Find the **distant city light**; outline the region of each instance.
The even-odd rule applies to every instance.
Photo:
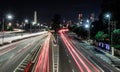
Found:
[[[39,26],[41,24],[39,23],[36,25]]]
[[[35,22],[32,22],[32,25],[35,25]]]
[[[89,20],[87,18],[86,22],[89,23]]]
[[[86,23],[85,28],[89,28],[89,25],[87,24]]]
[[[43,24],[40,25],[43,26]]]

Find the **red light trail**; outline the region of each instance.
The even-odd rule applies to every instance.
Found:
[[[38,61],[35,68],[34,72],[49,72],[49,44],[51,36],[51,33],[48,33],[48,36],[45,41],[41,51],[38,58]]]
[[[73,44],[70,40],[71,39],[67,39],[67,36],[66,38],[64,34],[66,30],[60,30],[59,32],[61,36],[61,37],[63,40],[63,41],[65,44],[67,48],[74,60],[80,71],[81,72],[87,72],[85,71],[90,72],[100,72],[100,70],[96,67],[94,66],[96,65],[94,65],[81,53]],[[88,63],[89,65],[90,66],[87,65]],[[93,69],[91,69],[92,66]],[[84,69],[86,70],[83,70]]]

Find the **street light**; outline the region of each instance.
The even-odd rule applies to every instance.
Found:
[[[29,22],[28,19],[25,19],[25,23],[28,23]]]
[[[5,19],[3,17],[3,21],[2,19],[3,23],[2,27],[3,33],[2,44],[4,44],[4,31]],[[6,15],[6,18],[9,20],[13,19],[13,16],[11,14],[7,14],[9,15]]]
[[[89,25],[87,24],[86,23],[85,28],[89,28]]]
[[[24,20],[27,25],[29,22],[30,28],[30,34],[31,32],[31,22],[30,24],[28,19],[26,19]]]
[[[89,36],[88,34],[89,41],[90,39],[90,20],[87,19],[86,21],[87,23],[86,28],[89,28]]]
[[[89,20],[87,18],[86,22],[89,23]]]
[[[110,23],[111,17],[111,13],[106,13],[105,16],[107,20],[108,18],[108,29],[109,39],[110,40],[109,43],[110,50],[112,47],[112,55],[114,55],[114,48],[112,46],[112,40],[111,27],[111,21]]]
[[[8,20],[12,20],[13,19],[13,15],[11,14],[7,14],[6,17]]]

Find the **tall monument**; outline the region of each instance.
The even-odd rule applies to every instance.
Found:
[[[35,10],[34,15],[34,24],[37,24],[37,12]]]

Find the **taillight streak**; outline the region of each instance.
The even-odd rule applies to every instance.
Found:
[[[38,61],[35,68],[34,72],[49,72],[49,42],[51,35],[51,33],[49,33],[47,38],[46,39],[44,43],[40,54],[39,55]]]

